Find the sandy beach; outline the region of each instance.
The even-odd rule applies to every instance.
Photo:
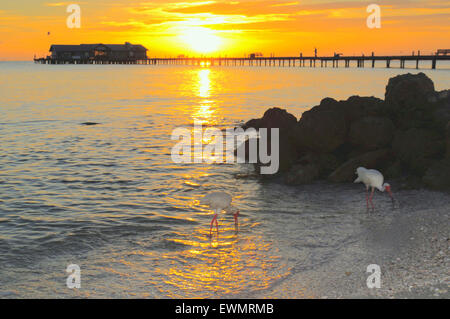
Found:
[[[363,215],[361,221],[366,229],[329,262],[298,274],[294,274],[289,278],[258,297],[291,298],[405,298],[449,298],[450,271],[449,256],[449,231],[450,199],[448,193],[433,192],[424,190],[404,190],[397,193],[401,205],[393,210],[386,206],[372,214]],[[370,274],[365,271],[368,264],[378,264],[381,269],[381,288],[368,289],[366,279]],[[309,287],[299,293],[298,287]]]

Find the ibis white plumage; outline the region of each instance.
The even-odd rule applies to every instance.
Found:
[[[220,212],[224,211],[227,213],[232,213],[234,217],[236,227],[238,223],[239,210],[232,205],[231,206],[232,200],[232,196],[225,192],[219,191],[215,191],[217,192],[212,192],[206,195],[200,200],[200,204],[209,206],[210,209],[214,211],[214,215],[210,227],[210,235],[212,230],[213,224],[215,222],[217,232],[218,230],[218,224],[217,217]]]
[[[372,199],[374,194],[375,188],[382,192],[386,191],[389,195],[393,203],[394,202],[394,198],[392,194],[391,187],[388,183],[384,183],[384,177],[380,171],[373,169],[367,169],[363,167],[357,168],[356,173],[358,176],[354,182],[355,183],[362,182],[366,187],[367,192],[366,201],[367,207],[369,210],[369,202],[372,206],[372,209],[374,209],[374,205]],[[370,187],[372,190],[369,198],[369,191]]]

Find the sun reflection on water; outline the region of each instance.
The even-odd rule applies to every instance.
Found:
[[[205,101],[200,104],[200,105],[196,107],[196,111],[192,114],[193,121],[198,124],[205,125],[205,126],[214,125],[218,123],[218,120],[216,115],[215,117],[217,110],[213,108],[212,107],[212,101]]]
[[[158,268],[158,272],[162,276],[164,283],[164,291],[171,299],[193,295],[202,297],[219,297],[223,295],[235,295],[244,294],[248,290],[254,291],[268,288],[275,281],[288,275],[291,270],[286,267],[279,267],[280,256],[272,255],[273,246],[265,242],[261,236],[242,238],[234,231],[234,227],[227,227],[226,222],[223,222],[220,235],[208,240],[206,233],[198,230],[196,236],[189,234],[183,234],[185,239],[179,238],[173,239],[173,241],[191,248],[182,251],[166,253],[163,258],[171,261],[167,267]]]
[[[211,93],[211,81],[210,76],[211,70],[209,69],[202,69],[198,71],[198,76],[199,80],[198,85],[198,95],[199,97],[206,98],[210,97]]]
[[[211,129],[207,127],[218,126],[221,122],[221,118],[218,114],[222,111],[217,107],[215,99],[211,99],[213,87],[214,87],[210,69],[200,69],[196,70],[197,82],[195,88],[197,91],[197,97],[201,98],[198,104],[194,106],[194,111],[191,116],[193,123],[197,125],[202,125],[202,129]],[[202,143],[202,145],[213,144],[216,140],[214,136],[206,134],[206,131],[202,133],[202,140],[193,140],[194,143]],[[194,150],[194,158],[201,158],[210,162],[215,162],[222,154],[216,154],[209,156],[206,158],[202,157],[206,154],[199,153]],[[191,136],[194,136],[194,128],[192,128]]]
[[[195,107],[195,111],[192,115],[193,120],[198,123],[204,125],[213,125],[218,123],[217,112],[215,105],[215,101],[211,100],[212,83],[211,76],[211,69],[202,69],[197,71],[198,81],[196,87],[197,92],[197,96],[202,99],[199,104]]]

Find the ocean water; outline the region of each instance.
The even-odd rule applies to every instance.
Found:
[[[296,274],[313,269],[332,260],[367,232],[368,223],[374,222],[365,215],[364,189],[360,186],[319,183],[301,187],[289,187],[276,183],[261,182],[254,174],[251,166],[243,164],[177,164],[171,160],[171,132],[177,127],[191,127],[195,120],[209,127],[229,128],[262,115],[267,108],[277,106],[285,108],[298,117],[325,97],[344,99],[352,95],[383,97],[389,77],[406,72],[417,73],[415,69],[369,69],[222,67],[117,65],[39,65],[28,62],[1,62],[0,71],[0,298],[31,297],[117,297],[121,298],[238,297],[270,296],[270,291]],[[209,237],[209,224],[213,214],[205,207],[199,206],[198,201],[205,193],[223,189],[234,196],[233,202],[241,211],[239,231],[235,230],[232,216],[222,215],[219,221],[219,234]],[[423,70],[434,82],[437,90],[450,88],[448,70]],[[77,263],[81,270],[81,289],[68,289],[66,266]],[[298,282],[298,291],[291,297],[315,297],[307,287]],[[389,216],[389,201],[378,195],[380,214]],[[99,125],[85,126],[82,122],[97,122]]]

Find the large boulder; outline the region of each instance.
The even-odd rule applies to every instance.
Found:
[[[284,172],[290,169],[291,167],[298,157],[298,154],[296,149],[292,142],[288,139],[284,139],[282,135],[280,135],[279,146],[279,172]],[[269,147],[269,152],[271,152],[270,148],[270,144]]]
[[[390,144],[393,138],[395,128],[393,122],[389,118],[370,116],[366,116],[356,121],[351,124],[348,136],[348,140],[350,144],[360,149],[368,151],[382,148]]]
[[[249,121],[242,126],[243,129],[254,128],[258,130],[262,128],[268,128],[268,153],[271,154],[270,146],[272,137],[270,128],[279,128],[279,139],[278,143],[279,147],[279,172],[284,172],[290,169],[297,157],[297,153],[295,145],[293,143],[293,132],[297,122],[296,117],[285,110],[277,107],[267,110],[261,119],[253,119]],[[245,143],[236,149],[245,148],[246,154],[249,152],[249,139]],[[255,166],[259,172],[263,165],[259,158],[259,148],[258,151],[258,162]],[[246,161],[248,161],[248,155],[246,155]],[[238,154],[237,150],[234,154]]]
[[[433,121],[436,125],[434,127],[442,131],[445,131],[447,124],[450,120],[450,102],[448,105],[439,107],[433,112]]]
[[[364,117],[371,116],[377,116],[382,110],[383,101],[374,97],[365,97],[353,96],[343,101],[337,101],[331,98],[326,98],[321,101],[320,105],[314,107],[303,114],[299,121],[295,131],[295,139],[298,147],[302,150],[309,150],[315,152],[328,153],[333,152],[341,147],[345,142],[348,131],[351,123]]]
[[[252,119],[248,121],[243,125],[242,124],[242,128],[245,130],[249,128],[259,129],[260,126],[261,128],[261,119]]]
[[[410,170],[417,175],[422,176],[425,172],[432,159],[438,159],[444,152],[445,147],[444,142],[441,136],[435,132],[430,130],[412,128],[405,131],[398,131],[395,135],[392,145],[393,152],[397,159],[401,161]]]
[[[260,155],[260,142],[259,138],[249,138],[243,143],[237,146],[234,153],[240,163],[250,163],[255,164],[255,168],[259,174],[261,171],[261,167],[269,165],[261,162]],[[287,139],[282,139],[280,135],[280,139],[278,142],[279,151],[278,154],[279,165],[277,173],[287,172],[295,162],[298,157],[296,149],[292,143]],[[271,146],[271,140],[269,140],[267,145],[268,149],[267,152],[270,157],[272,153]],[[256,162],[253,162],[253,158],[250,158],[250,151],[255,152]],[[251,145],[255,145],[254,149]]]
[[[296,162],[296,164],[301,165],[305,167],[311,165],[315,165],[318,169],[319,177],[326,177],[333,171],[342,164],[335,155],[328,153],[323,153],[307,152],[302,154]]]
[[[358,167],[375,168],[379,168],[386,167],[389,162],[390,158],[390,150],[386,148],[387,149],[383,149],[369,152],[349,160],[336,169],[328,178],[329,181],[334,182],[349,182],[353,181],[356,177],[355,172]]]
[[[389,81],[385,93],[385,102],[396,108],[409,108],[415,105],[426,104],[430,96],[434,95],[435,90],[433,81],[422,72],[417,74],[403,74],[389,79]]]
[[[316,163],[311,163],[303,164],[299,163],[292,166],[292,167],[289,171],[285,176],[285,183],[289,185],[298,185],[311,183],[319,177],[320,171],[319,165]]]
[[[243,143],[239,144],[234,151],[234,155],[236,156],[238,163],[252,163],[254,162],[250,162],[251,158],[250,156],[250,152],[256,152],[256,160],[258,160],[259,155],[259,138],[255,137],[251,137],[247,139]]]
[[[401,162],[397,160],[388,167],[385,170],[384,175],[385,177],[390,179],[395,178],[400,178],[403,174],[404,173],[403,166]]]
[[[284,179],[287,184],[292,185],[298,185],[310,183],[317,179],[326,177],[334,170],[338,167],[340,163],[334,155],[330,154],[307,152],[301,156],[286,174],[285,173]]]
[[[308,150],[321,153],[327,153],[332,152],[344,143],[348,130],[348,126],[344,112],[339,108],[339,103],[332,99],[324,99],[319,106],[313,107],[311,110],[304,112],[295,129],[295,139],[298,147],[302,150]]]
[[[363,117],[368,116],[375,116],[379,115],[382,110],[383,104],[384,106],[384,101],[378,98],[374,97],[368,97],[352,96],[345,101],[341,101],[341,109],[344,113],[348,124]]]
[[[440,190],[445,189],[450,189],[450,161],[446,160],[442,160],[444,161],[439,161],[433,162],[427,170],[423,178],[423,181],[425,185],[431,188]]]
[[[319,167],[319,177],[321,178],[325,178],[332,172],[339,167],[342,163],[335,155],[327,153],[323,153],[319,154],[309,154],[309,156],[311,163],[316,163]]]
[[[385,97],[386,108],[388,113],[394,120],[396,125],[403,129],[415,127],[426,127],[432,122],[433,114],[433,107],[431,107],[430,98],[435,96],[434,84],[431,79],[427,77],[424,73],[414,74],[407,74],[399,75],[390,79],[386,88]]]
[[[446,128],[446,157],[449,161],[450,159],[450,121],[449,121]]]
[[[266,111],[261,119],[253,119],[244,124],[243,127],[245,129],[249,127],[252,127],[256,129],[263,128],[280,128],[280,130],[291,129],[296,125],[297,121],[296,117],[285,110],[277,107],[271,108]]]
[[[436,95],[436,101],[434,104],[434,109],[432,115],[433,122],[431,125],[436,128],[440,131],[445,132],[447,124],[450,120],[450,89],[445,91],[437,92]]]
[[[446,99],[450,97],[450,90],[443,90],[441,91],[437,91],[433,94],[428,97],[428,101],[431,103],[435,103],[441,100],[442,100]]]

